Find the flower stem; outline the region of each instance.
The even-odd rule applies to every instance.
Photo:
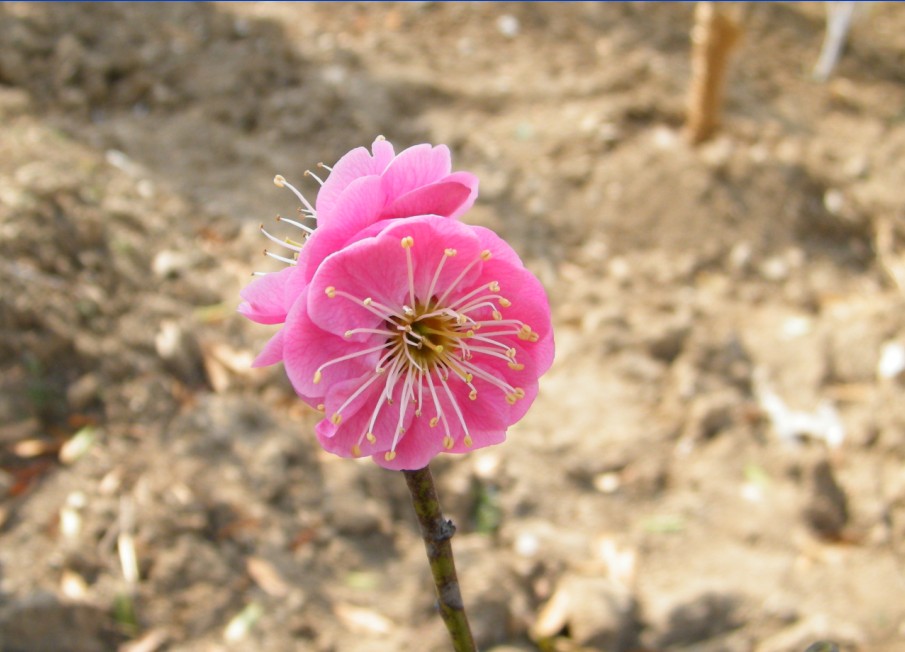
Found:
[[[415,471],[403,471],[412,497],[413,504],[420,526],[437,593],[440,613],[452,640],[455,652],[473,652],[477,651],[467,618],[460,590],[450,541],[455,532],[455,524],[443,517],[429,466]]]

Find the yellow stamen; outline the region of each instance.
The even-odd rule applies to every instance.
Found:
[[[351,449],[351,452],[354,457],[360,457],[362,454],[361,448],[358,444],[354,444]]]
[[[429,426],[432,428],[437,426],[439,422],[439,417],[432,417],[429,422]]]
[[[342,419],[342,415],[341,414],[337,412],[332,415],[330,420],[333,424],[337,426],[341,423]]]
[[[444,438],[443,443],[444,448],[448,450],[452,449],[454,445],[454,441],[452,437],[450,435],[446,435]]]
[[[470,447],[473,445],[473,441],[470,435],[466,434],[463,441],[466,447]]]
[[[273,181],[276,186],[281,188],[285,187],[286,182],[285,178],[281,175],[280,176],[279,174],[275,176]]]
[[[491,259],[492,258],[492,254],[489,250],[485,250],[481,252],[480,257],[483,261],[487,261]]]
[[[396,452],[394,451],[389,451],[385,453],[385,460],[388,461],[392,461],[396,456]]]
[[[335,298],[336,294],[336,290],[334,286],[328,286],[325,290],[325,294],[326,294],[328,298]]]
[[[375,443],[377,439],[375,435],[371,432],[366,433],[366,439],[367,439],[369,443],[373,444]]]
[[[408,249],[413,248],[414,240],[412,236],[406,236],[401,239],[400,243],[403,248]]]
[[[314,384],[318,384],[321,382],[322,378],[322,374],[320,370],[316,371],[313,378],[313,382]]]
[[[469,399],[473,401],[477,399],[478,395],[477,391],[476,390],[472,390],[469,394]]]

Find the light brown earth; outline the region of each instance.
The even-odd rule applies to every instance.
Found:
[[[826,85],[809,80],[825,26],[821,3],[754,5],[731,74],[722,132],[697,150],[682,141],[692,6],[635,4],[0,4],[0,8],[0,648],[3,652],[316,651],[448,650],[402,477],[372,465],[331,458],[320,451],[311,432],[314,416],[296,400],[280,368],[250,372],[248,363],[270,333],[233,312],[250,270],[277,268],[260,256],[259,222],[295,211],[295,200],[271,184],[275,172],[301,182],[304,170],[383,134],[400,148],[420,142],[448,143],[456,165],[481,177],[481,196],[466,220],[491,226],[510,241],[549,289],[558,343],[557,360],[532,411],[502,446],[434,464],[445,509],[460,528],[454,540],[466,600],[482,650],[800,652],[819,637],[835,640],[844,651],[905,651],[905,409],[901,372],[881,370],[905,342],[905,8],[878,2],[856,23],[840,66]]]

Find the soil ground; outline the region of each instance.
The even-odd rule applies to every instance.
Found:
[[[448,650],[403,479],[370,463],[335,459],[319,451],[311,430],[315,417],[295,399],[281,369],[249,370],[249,362],[271,332],[234,314],[250,271],[278,268],[262,256],[258,223],[295,212],[295,198],[271,185],[275,172],[301,183],[304,170],[384,135],[399,148],[420,142],[448,143],[456,167],[479,175],[482,195],[466,220],[490,226],[507,238],[550,290],[558,349],[536,404],[503,445],[433,464],[445,509],[459,527],[454,542],[466,601],[482,650],[800,652],[816,639],[832,639],[845,651],[905,651],[905,407],[901,363],[905,330],[905,8],[878,2],[858,18],[835,75],[824,85],[809,80],[825,28],[822,3],[758,4],[749,9],[742,43],[733,58],[722,129],[714,140],[692,149],[682,138],[693,6],[689,4],[419,4],[0,4],[0,648],[5,652],[304,651]]]

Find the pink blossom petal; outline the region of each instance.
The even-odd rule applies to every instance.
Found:
[[[394,254],[405,255],[397,240],[369,238],[350,245],[325,260],[312,280],[308,309],[311,320],[320,328],[340,336],[350,329],[380,327],[384,320],[360,304],[369,298],[385,306],[399,307],[404,298],[407,285],[405,265],[391,263]],[[329,293],[336,291],[335,297],[330,298]]]
[[[443,179],[441,183],[459,183],[469,189],[469,193],[455,210],[449,213],[440,213],[455,219],[457,219],[473,206],[478,194],[479,182],[478,178],[472,174],[467,172],[455,172]]]
[[[379,139],[372,144],[373,155],[364,147],[357,148],[344,155],[333,167],[318,194],[315,207],[318,214],[318,220],[328,221],[334,211],[337,200],[350,184],[361,177],[376,176],[381,175],[394,158],[394,150],[392,145],[387,141]]]
[[[391,202],[381,213],[381,218],[388,218],[407,217],[432,214],[442,216],[451,216],[461,214],[462,208],[469,200],[473,201],[471,188],[457,181],[442,181],[415,189]]]
[[[390,164],[382,174],[382,188],[387,197],[400,197],[418,188],[435,182],[450,174],[451,164],[449,149],[444,145],[433,147],[428,144],[421,144],[409,148],[400,153]]]
[[[386,196],[381,188],[381,181],[379,176],[372,175],[360,177],[350,182],[338,196],[331,201],[331,210],[317,213],[318,227],[312,237],[325,228],[340,229],[347,234],[351,234],[380,219],[379,215],[386,203]]]
[[[446,452],[462,454],[471,452],[476,449],[499,444],[506,440],[506,428],[492,431],[475,431],[471,433],[474,443],[473,445],[469,446],[465,444],[464,440],[457,441],[451,449],[446,450]]]
[[[256,357],[251,366],[255,368],[269,366],[282,361],[283,357],[283,340],[284,334],[283,330],[280,330],[274,334],[257,357]]]
[[[258,277],[240,292],[240,296],[246,300],[239,306],[238,311],[250,320],[263,324],[272,324],[284,322],[288,310],[285,294],[286,286],[290,279],[296,272],[296,267],[288,267],[277,272]]]
[[[373,455],[373,460],[382,467],[393,470],[415,470],[423,468],[438,454],[443,451],[443,435],[439,428],[430,429],[423,417],[411,424],[405,435],[395,448],[396,456],[387,461],[385,452],[379,452]]]
[[[480,243],[468,226],[454,220],[429,215],[386,222],[377,239],[388,243],[386,260],[385,264],[402,266],[407,275],[408,266],[405,253],[400,244],[403,237],[411,237],[414,242],[410,250],[412,258],[414,287],[417,295],[426,300],[430,285],[434,283],[434,294],[440,294],[440,289],[449,287],[456,279],[461,287],[469,287],[479,275],[482,263]],[[455,256],[445,256],[446,249],[455,251]],[[442,266],[435,282],[434,276],[442,260]]]
[[[525,266],[517,253],[508,243],[495,232],[485,227],[477,226],[472,226],[471,228],[478,238],[483,248],[489,250],[493,255],[493,260],[500,262],[505,262],[516,268],[521,268]]]
[[[333,221],[315,230],[302,250],[306,253],[305,261],[300,261],[300,265],[304,265],[304,276],[309,282],[324,259],[341,249],[366,228],[378,221],[383,204],[383,199],[379,189],[379,177],[367,177],[355,181],[339,199]]]
[[[329,388],[335,384],[358,376],[374,366],[379,355],[376,353],[349,361],[345,364],[334,364],[323,369],[321,383],[315,383],[315,375],[319,368],[327,362],[367,347],[358,343],[356,349],[350,350],[350,343],[342,337],[326,332],[314,324],[309,317],[307,307],[307,299],[304,295],[293,307],[288,316],[284,329],[283,357],[287,375],[294,388],[301,396],[309,398],[323,397]]]

